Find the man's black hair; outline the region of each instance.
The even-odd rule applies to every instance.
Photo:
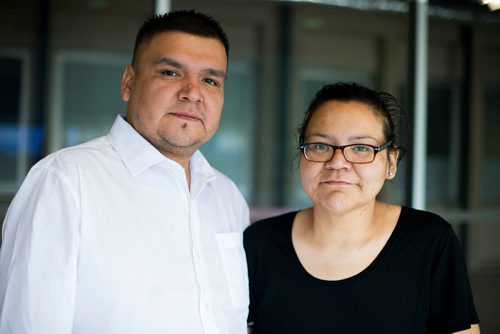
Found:
[[[191,10],[178,10],[159,15],[156,15],[145,21],[137,33],[134,49],[132,64],[136,65],[138,55],[141,48],[149,43],[153,37],[160,33],[172,31],[182,32],[202,37],[214,38],[220,41],[225,47],[226,55],[229,59],[229,42],[227,36],[218,22],[208,15]]]

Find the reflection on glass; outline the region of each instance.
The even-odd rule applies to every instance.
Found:
[[[61,146],[71,146],[107,134],[116,116],[126,111],[126,107],[120,96],[120,82],[125,65],[120,61],[113,63],[93,61],[80,62],[72,59],[65,64],[64,69],[63,94],[64,98],[62,115],[63,135]]]
[[[500,132],[497,130],[500,123],[500,85],[490,85],[485,90],[484,98],[485,116],[484,129],[482,132],[482,152],[483,158],[481,176],[481,199],[484,204],[498,204],[500,200],[500,179],[497,174],[500,170],[500,145],[498,145],[500,138]]]
[[[225,101],[220,126],[215,136],[207,143],[201,149],[208,161],[216,168],[232,179],[246,198],[250,200],[252,196],[252,190],[251,185],[253,169],[252,158],[252,140],[254,132],[254,125],[257,112],[255,108],[256,93],[255,84],[256,80],[254,67],[251,63],[233,62],[229,65],[228,77],[225,84]]]

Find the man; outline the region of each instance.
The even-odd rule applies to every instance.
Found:
[[[170,333],[245,333],[248,301],[246,264],[242,243],[242,232],[249,222],[248,208],[241,194],[230,180],[210,166],[197,149],[215,134],[220,120],[228,58],[228,41],[220,26],[210,17],[191,11],[179,11],[155,17],[145,22],[137,36],[132,65],[126,66],[121,83],[122,99],[128,103],[126,118],[118,116],[108,136],[51,154],[33,167],[9,208],[4,224],[3,241],[0,256],[0,334],[39,333],[43,334]]]

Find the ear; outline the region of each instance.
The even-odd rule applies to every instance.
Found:
[[[134,69],[131,65],[127,65],[125,69],[122,77],[121,86],[121,96],[123,101],[128,102],[132,93],[132,92],[134,85],[135,77],[135,73]]]
[[[397,166],[398,158],[400,152],[398,148],[391,148],[388,152],[388,169],[386,179],[391,180],[395,178],[397,170]]]

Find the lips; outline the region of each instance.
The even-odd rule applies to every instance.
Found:
[[[171,113],[170,115],[174,116],[175,117],[179,118],[183,120],[190,121],[199,121],[200,119],[200,118],[194,115],[182,113]]]
[[[341,186],[346,185],[352,185],[352,183],[346,181],[338,180],[325,180],[320,182],[324,184],[335,185]]]

